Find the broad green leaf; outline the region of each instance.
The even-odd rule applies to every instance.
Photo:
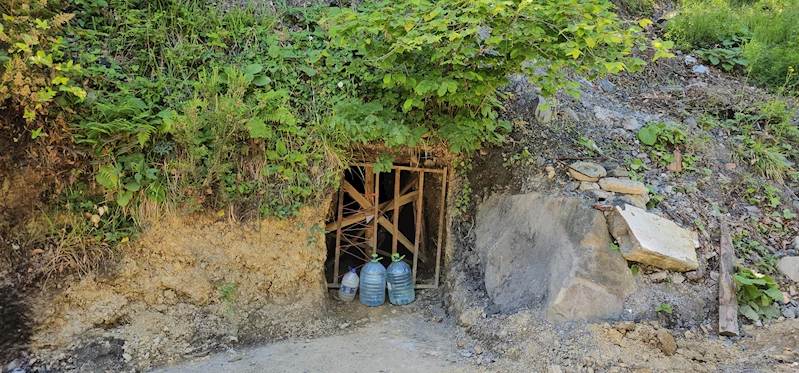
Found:
[[[656,127],[651,126],[647,126],[640,129],[637,134],[638,139],[643,143],[647,145],[651,146],[655,144],[657,140],[658,131]]]
[[[139,183],[135,181],[131,181],[125,185],[125,189],[132,192],[138,191],[140,189],[140,185]]]
[[[284,156],[288,153],[287,147],[286,146],[282,140],[278,140],[276,146],[276,151],[277,151],[279,155]]]
[[[118,205],[123,206],[127,206],[130,201],[133,197],[133,193],[130,191],[122,191],[122,190],[118,192],[116,201]]]
[[[264,75],[260,75],[258,76],[252,80],[252,83],[257,86],[262,87],[270,83],[271,83],[271,79],[268,77]]]
[[[244,74],[251,75],[255,75],[262,71],[263,67],[263,65],[259,64],[251,64],[246,67],[243,71]]]
[[[743,316],[744,316],[753,321],[757,321],[759,318],[759,316],[750,305],[746,304],[739,305],[738,312],[738,313]]]

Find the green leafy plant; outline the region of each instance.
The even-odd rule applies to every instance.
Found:
[[[596,145],[593,139],[589,139],[581,136],[575,141],[580,145],[588,152],[590,156],[602,155],[603,151]]]
[[[760,274],[750,269],[739,267],[737,272],[733,277],[738,288],[737,297],[739,305],[738,309],[738,313],[753,321],[759,320],[763,318],[767,319],[779,317],[780,313],[778,309],[772,304],[778,300],[782,300],[783,295],[772,277]]]
[[[472,165],[471,162],[465,161],[460,161],[455,164],[456,173],[461,176],[462,184],[461,189],[455,199],[453,213],[454,216],[460,216],[465,213],[468,208],[471,201],[471,195],[472,191],[469,179],[465,176],[468,171],[472,169]]]
[[[709,62],[715,66],[721,65],[725,71],[730,71],[737,67],[748,67],[749,61],[743,57],[743,46],[751,40],[751,33],[746,29],[742,29],[739,33],[719,41],[719,44],[711,48],[702,49],[698,49],[694,51],[698,57]]]
[[[64,26],[73,18],[73,14],[55,13],[47,7],[47,0],[12,1],[3,7],[2,22],[0,22],[0,104],[12,110],[21,112],[25,121],[30,124],[36,122],[32,128],[39,128],[31,135],[35,139],[58,127],[48,125],[42,133],[42,123],[50,122],[52,118],[63,114],[65,106],[85,98],[88,93],[72,79],[80,75],[80,66],[73,63],[66,49]]]
[[[236,300],[237,294],[238,286],[236,282],[221,282],[216,284],[218,288],[218,292],[222,301],[222,309],[232,313],[232,307]]]
[[[668,303],[661,303],[655,308],[655,312],[657,313],[664,312],[670,314],[674,311],[673,310],[672,306]]]
[[[637,133],[637,137],[640,142],[652,148],[651,157],[657,161],[660,166],[665,167],[677,161],[674,150],[679,150],[679,147],[689,145],[688,137],[684,128],[679,125],[671,125],[660,122],[653,122],[641,128]],[[682,156],[681,164],[682,168],[690,170],[694,169],[695,159],[691,153],[685,152]]]
[[[511,155],[510,156],[504,153],[502,154],[503,158],[503,167],[520,166],[529,166],[534,164],[535,160],[533,156],[529,151],[528,147],[525,146],[521,152]]]

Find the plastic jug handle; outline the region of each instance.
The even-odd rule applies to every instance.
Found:
[[[401,256],[397,253],[393,253],[391,257],[393,262],[398,262],[405,258],[405,255]]]
[[[371,257],[371,262],[376,263],[383,259],[383,257],[378,257],[378,255],[376,254],[372,254]]]

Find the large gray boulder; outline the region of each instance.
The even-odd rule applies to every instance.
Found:
[[[549,197],[536,194],[506,196],[493,196],[479,206],[476,224],[476,250],[485,271],[485,284],[488,295],[505,313],[524,308],[543,309],[550,320],[559,321],[587,320],[591,321],[614,320],[621,315],[623,299],[635,289],[632,276],[622,256],[610,248],[610,240],[605,219],[601,212],[584,205],[582,199]]]

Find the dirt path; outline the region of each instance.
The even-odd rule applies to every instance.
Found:
[[[428,321],[413,315],[398,315],[373,322],[365,321],[356,326],[349,326],[350,331],[337,336],[306,340],[290,340],[263,346],[226,352],[195,361],[158,369],[151,372],[165,373],[236,372],[317,372],[332,371],[355,372],[461,372],[468,369],[469,362],[466,355],[472,355],[460,348],[452,337],[458,335],[458,329],[448,324]]]

